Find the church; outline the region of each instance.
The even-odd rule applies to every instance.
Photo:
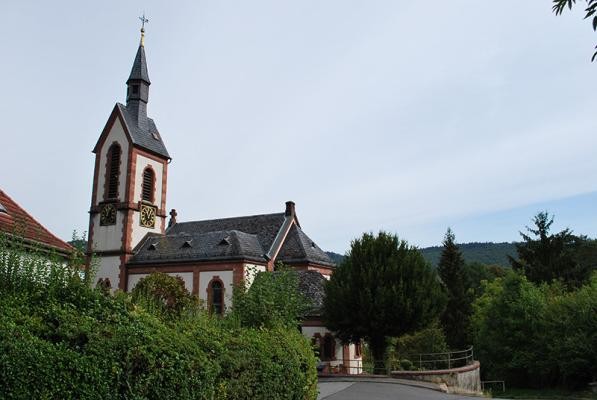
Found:
[[[176,210],[166,211],[168,166],[172,159],[155,123],[147,114],[150,82],[144,44],[144,29],[142,26],[140,43],[127,81],[126,104],[116,103],[94,148],[95,159],[88,239],[88,253],[96,256],[98,261],[96,278],[114,289],[129,291],[144,277],[153,272],[161,272],[182,278],[187,289],[204,301],[210,311],[221,315],[231,304],[233,286],[243,280],[249,284],[257,272],[273,272],[275,263],[282,262],[298,272],[301,289],[315,304],[313,312],[303,320],[302,333],[320,345],[320,358],[326,361],[328,370],[341,370],[348,373],[357,372],[360,356],[358,345],[342,346],[322,324],[319,312],[323,299],[323,283],[333,272],[335,265],[325,252],[302,230],[293,201],[288,201],[273,213],[198,221],[178,221]]]

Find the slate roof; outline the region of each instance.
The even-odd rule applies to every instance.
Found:
[[[299,290],[311,303],[312,308],[307,314],[310,316],[314,316],[321,315],[321,312],[325,295],[324,287],[326,280],[322,274],[316,271],[308,270],[310,271],[295,271],[298,275],[298,286]]]
[[[263,250],[263,254],[269,250],[284,221],[285,217],[285,213],[276,213],[274,214],[268,214],[238,217],[198,221],[176,223],[166,231],[167,234],[189,233],[204,233],[216,231],[231,230],[235,230],[256,236]]]
[[[54,235],[21,207],[4,192],[0,189],[0,209],[3,209],[0,213],[0,231],[12,235],[22,236],[25,239],[40,244],[48,250],[55,250],[64,254],[68,254],[73,251],[73,247]]]
[[[153,119],[143,116],[139,116],[138,121],[132,113],[128,110],[126,106],[120,103],[117,103],[117,107],[123,116],[128,131],[134,144],[145,149],[163,156],[167,158],[171,158],[165,146],[154,122]]]
[[[224,231],[183,233],[162,235],[148,235],[137,248],[135,254],[130,261],[131,264],[186,261],[209,261],[243,259],[262,261],[264,252],[258,240],[257,236],[234,230],[226,230]]]
[[[250,260],[265,263],[270,261],[267,254],[284,226],[285,213],[275,213],[240,217],[176,223],[167,230],[165,235],[153,234],[146,237],[135,250],[135,254],[131,259],[131,264],[192,261]],[[290,264],[303,264],[310,263],[333,267],[334,263],[297,225],[293,223],[275,260]],[[229,241],[229,247],[220,244],[225,237]],[[183,247],[184,241],[190,241],[190,247]]]
[[[290,230],[282,247],[277,257],[277,261],[279,261],[290,264],[295,263],[306,263],[306,262],[331,266],[335,266],[335,264],[325,252],[317,246],[318,245],[304,233],[301,228],[296,225],[293,225]]]
[[[145,55],[144,46],[140,45],[137,52],[132,68],[130,75],[127,81],[127,85],[131,80],[143,80],[149,84],[151,83],[149,79],[148,72],[147,64]]]

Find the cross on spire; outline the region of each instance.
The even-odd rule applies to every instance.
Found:
[[[138,18],[140,19],[142,23],[141,32],[144,32],[144,27],[145,23],[148,23],[149,21],[145,16],[144,12],[143,15]]]
[[[145,32],[144,25],[149,22],[149,19],[146,18],[144,12],[143,15],[139,17],[139,19],[142,23],[141,30],[141,35],[140,46],[144,46],[144,34]]]

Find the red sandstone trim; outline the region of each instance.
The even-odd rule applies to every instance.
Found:
[[[207,297],[207,301],[208,309],[210,313],[212,312],[213,300],[213,294],[211,290],[211,286],[214,282],[218,282],[221,284],[222,288],[222,315],[225,311],[225,294],[226,290],[224,282],[222,281],[218,275],[214,275],[210,281],[208,283],[206,287]]]
[[[112,200],[108,195],[110,183],[110,179],[111,165],[113,155],[115,150],[119,151],[119,156],[118,173],[116,185],[117,187],[117,194],[116,199],[121,198],[120,187],[122,171],[122,158],[123,150],[120,144],[115,140],[110,146],[106,154],[106,158],[104,168],[104,178],[103,201]],[[100,155],[101,157],[101,150]]]

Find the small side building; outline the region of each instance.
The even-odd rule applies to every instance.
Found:
[[[26,249],[34,250],[41,254],[53,255],[66,260],[69,258],[74,249],[71,245],[62,240],[52,233],[39,222],[22,207],[0,188],[0,233],[6,238],[8,242],[18,242]]]
[[[330,373],[347,374],[358,374],[362,373],[363,361],[361,344],[354,344],[344,345],[333,336],[332,332],[327,329],[322,319],[322,311],[325,294],[324,287],[326,281],[326,277],[317,271],[309,270],[305,271],[298,271],[299,291],[312,303],[312,308],[305,316],[302,322],[301,330],[304,336],[311,339],[312,344],[318,351],[320,359],[322,363],[322,373],[326,374]]]

